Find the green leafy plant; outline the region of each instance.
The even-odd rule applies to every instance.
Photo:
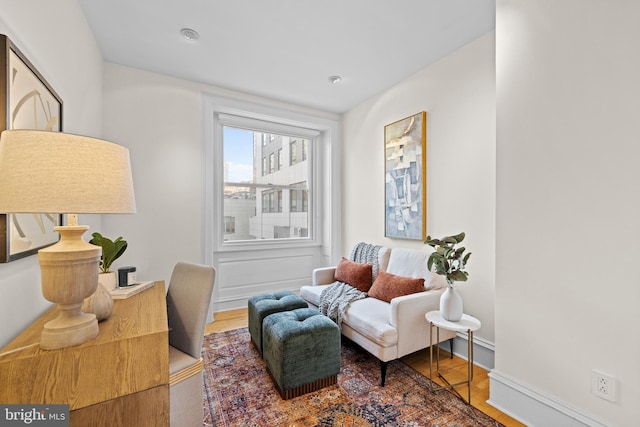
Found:
[[[122,255],[127,248],[127,242],[121,237],[119,237],[114,241],[108,238],[104,237],[98,232],[94,232],[90,241],[90,243],[102,247],[102,252],[100,264],[100,269],[101,273],[109,273],[112,263]]]
[[[454,281],[466,281],[468,277],[468,273],[464,269],[468,261],[471,254],[470,252],[465,254],[466,247],[456,247],[465,239],[465,233],[463,232],[457,235],[444,237],[440,239],[435,239],[427,236],[426,244],[436,249],[430,256],[427,262],[428,269],[433,272],[432,267],[435,268],[435,273],[445,276],[448,283],[451,287]]]

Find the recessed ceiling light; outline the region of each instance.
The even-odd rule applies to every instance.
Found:
[[[199,39],[199,35],[195,30],[188,28],[184,28],[180,30],[181,35],[186,39],[190,41],[194,41]]]
[[[330,76],[328,79],[331,84],[336,84],[340,83],[342,79],[340,76],[334,75],[335,76]]]

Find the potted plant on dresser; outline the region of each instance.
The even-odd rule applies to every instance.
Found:
[[[453,285],[454,281],[467,281],[468,273],[464,270],[471,254],[470,252],[465,254],[466,247],[456,247],[465,239],[465,233],[463,232],[453,236],[446,236],[440,239],[435,239],[428,236],[425,243],[435,249],[428,259],[427,266],[430,272],[433,268],[436,273],[445,276],[448,286],[442,295],[440,301],[440,311],[445,319],[451,321],[459,321],[463,313],[463,303],[462,298]]]
[[[110,270],[112,263],[121,256],[127,248],[127,242],[122,237],[118,237],[115,241],[103,236],[99,232],[94,232],[90,241],[90,243],[102,247],[102,253],[99,266],[100,270],[99,279],[99,283],[103,285],[108,291],[114,290],[117,285],[116,273]]]
[[[127,243],[120,236],[114,241],[104,237],[100,233],[94,232],[89,243],[102,247],[102,252],[99,266],[100,272],[98,276],[98,285],[94,294],[85,299],[81,309],[87,313],[94,313],[98,321],[106,320],[111,314],[113,307],[113,300],[109,291],[116,289],[116,273],[110,271],[110,267],[113,262],[123,254],[127,247]]]

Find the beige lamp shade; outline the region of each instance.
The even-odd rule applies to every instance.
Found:
[[[6,130],[0,136],[0,213],[135,213],[136,209],[129,156],[129,151],[122,146],[98,139],[59,132],[23,130]]]

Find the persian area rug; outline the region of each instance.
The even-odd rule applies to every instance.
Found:
[[[205,426],[228,427],[262,426],[266,427],[289,426],[316,426],[320,427],[343,426],[357,427],[364,426],[396,426],[403,427],[436,426],[462,427],[473,426],[503,426],[498,422],[475,408],[467,405],[450,392],[430,393],[429,388],[431,381],[399,360],[388,363],[385,387],[378,386],[380,367],[378,360],[347,339],[342,338],[341,371],[338,377],[338,384],[288,400],[282,400],[266,370],[265,364],[251,343],[248,328],[242,328],[205,336],[203,349],[204,373],[203,401]]]

